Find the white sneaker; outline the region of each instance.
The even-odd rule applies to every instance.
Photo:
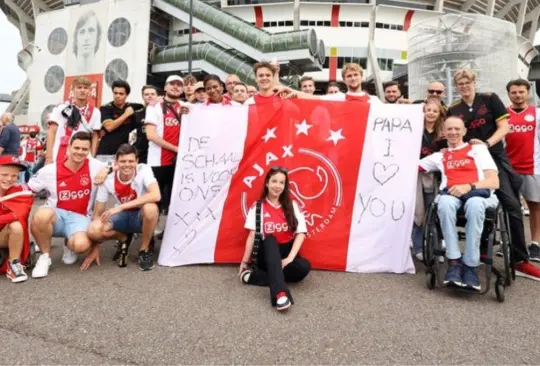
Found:
[[[52,263],[50,258],[48,254],[44,254],[40,255],[32,272],[32,277],[35,278],[42,278],[47,276],[48,275],[49,269]]]
[[[67,245],[64,245],[64,250],[62,258],[63,263],[69,265],[71,265],[77,262],[78,259],[78,255],[71,250]]]
[[[421,252],[417,253],[416,252],[415,256],[417,260],[422,262],[423,261],[424,261],[423,253]]]

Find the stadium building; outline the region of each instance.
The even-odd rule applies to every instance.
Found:
[[[224,79],[227,74],[234,73],[247,83],[254,84],[254,76],[251,67],[254,62],[262,60],[279,60],[280,76],[284,82],[295,82],[302,75],[309,74],[316,80],[318,90],[323,90],[329,80],[341,80],[340,69],[346,62],[356,62],[366,68],[366,82],[377,85],[390,80],[398,80],[407,87],[408,31],[416,25],[444,14],[479,14],[515,24],[518,47],[516,57],[517,74],[527,78],[532,60],[539,52],[531,45],[539,25],[540,0],[335,0],[326,2],[322,0],[209,0],[8,0],[3,0],[0,8],[20,31],[23,47],[18,57],[19,66],[27,72],[28,78],[18,91],[13,92],[8,110],[17,114],[17,124],[43,124],[52,106],[70,97],[69,89],[71,80],[78,75],[87,75],[94,83],[93,103],[98,105],[112,99],[110,84],[117,79],[125,79],[133,86],[131,100],[141,100],[138,91],[146,83],[162,86],[166,76],[174,73],[203,75],[209,73],[217,74]],[[189,25],[191,15],[192,33]]]

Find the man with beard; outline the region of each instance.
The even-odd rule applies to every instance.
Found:
[[[99,143],[96,157],[100,160],[109,163],[113,161],[115,153],[120,145],[129,142],[129,137],[130,133],[135,127],[136,112],[143,110],[143,105],[136,103],[128,103],[127,98],[131,90],[130,85],[125,81],[121,80],[117,80],[112,83],[113,101],[105,105],[100,108],[102,123],[101,138]]]
[[[402,96],[402,95],[399,84],[400,83],[393,81],[384,84],[384,91],[385,103],[390,104],[394,104],[398,102],[398,101]]]
[[[525,200],[530,211],[530,221],[531,242],[528,247],[530,260],[540,262],[540,151],[539,147],[540,125],[538,109],[533,105],[528,104],[530,96],[530,83],[526,80],[519,79],[510,81],[507,85],[507,92],[512,104],[507,109],[509,116],[510,132],[505,136],[506,150],[513,168],[525,180],[521,188],[521,193]]]
[[[160,209],[164,211],[168,209],[175,171],[175,165],[179,142],[181,126],[180,128],[182,109],[180,99],[183,87],[183,79],[177,75],[172,75],[167,78],[165,86],[165,95],[162,101],[152,106],[147,107],[145,120],[146,134],[149,141],[148,156],[147,160],[152,169],[159,186],[162,197]]]

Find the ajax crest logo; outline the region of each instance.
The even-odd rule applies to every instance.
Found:
[[[266,174],[271,167],[278,165],[281,158],[291,157],[287,162],[290,198],[297,203],[300,210],[305,217],[308,228],[308,238],[323,231],[332,221],[343,200],[343,190],[341,177],[337,169],[331,160],[319,152],[305,148],[294,150],[290,147],[282,147],[285,152],[280,158],[272,152],[266,152],[264,162],[257,161],[248,171],[248,175],[243,178],[244,189],[241,195],[241,205],[243,214],[245,219],[251,206],[259,197]]]

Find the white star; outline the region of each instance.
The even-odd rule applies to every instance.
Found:
[[[333,141],[334,145],[337,145],[338,141],[346,138],[342,136],[342,129],[338,129],[340,130],[334,131],[330,130],[331,137],[327,138],[327,142],[329,140]]]
[[[275,136],[275,132],[277,128],[278,127],[273,127],[275,128],[267,129],[266,135],[261,138],[264,139],[265,143],[269,141],[272,138],[277,138],[276,134]]]
[[[308,130],[313,126],[309,124],[308,124],[305,119],[299,124],[295,124],[295,125],[297,129],[296,135],[302,134],[302,133],[308,136]]]

